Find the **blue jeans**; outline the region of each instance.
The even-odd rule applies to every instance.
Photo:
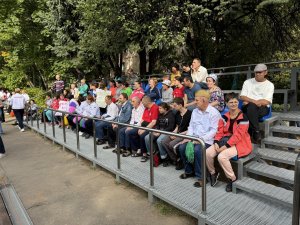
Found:
[[[105,121],[97,121],[95,122],[96,136],[99,140],[103,140],[104,138],[104,129],[107,129],[109,125],[110,127],[111,125],[111,124]]]
[[[160,154],[161,159],[164,159],[168,157],[167,153],[162,144],[163,139],[168,135],[160,134],[160,136],[158,137],[153,137],[154,141],[155,139],[156,138],[156,140]],[[150,152],[150,134],[148,134],[145,138],[145,142],[147,150],[147,152]]]
[[[187,143],[186,143],[179,145],[179,149],[180,157],[184,164],[185,173],[187,174],[191,174],[194,172],[197,179],[201,180],[202,178],[202,149],[200,144],[195,144],[194,147],[194,166],[193,164],[188,162],[185,153]],[[206,148],[207,148],[211,145],[206,144]]]
[[[126,132],[127,127],[124,127],[120,129],[119,134],[119,138],[120,148],[130,149],[131,147],[131,140],[129,139],[133,138],[134,139],[137,134],[138,129],[131,129],[127,131]],[[136,148],[133,149],[136,150]]]
[[[138,133],[138,129],[137,128],[133,128],[133,129],[128,130],[130,131],[125,132],[125,146],[126,148],[130,148],[131,150],[136,151],[139,149],[140,149],[140,142]]]

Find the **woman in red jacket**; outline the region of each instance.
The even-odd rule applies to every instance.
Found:
[[[213,145],[208,148],[206,152],[207,162],[207,167],[211,175],[211,187],[216,185],[219,174],[215,169],[214,164],[214,159],[217,155],[219,163],[224,171],[226,176],[229,180],[226,189],[227,193],[232,191],[232,184],[236,179],[235,175],[230,162],[230,159],[236,156],[239,158],[250,154],[252,150],[252,146],[250,136],[248,132],[249,123],[248,119],[242,112],[238,107],[238,95],[234,93],[231,93],[226,96],[226,103],[229,109],[229,110],[219,121],[218,130],[215,136],[215,140]]]

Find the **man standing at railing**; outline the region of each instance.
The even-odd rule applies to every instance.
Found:
[[[210,95],[208,91],[204,90],[201,90],[196,93],[196,97],[195,97],[197,108],[193,110],[187,133],[187,135],[202,138],[206,144],[206,148],[213,144],[214,138],[218,128],[218,122],[221,117],[219,112],[216,108],[212,107],[209,103]],[[193,162],[188,161],[186,154],[187,141],[188,143],[190,139],[184,139],[179,146],[179,151],[181,159],[184,164],[185,173],[181,174],[179,178],[184,179],[191,177],[196,176],[197,180],[194,184],[195,187],[203,187],[203,182],[202,171],[202,149],[200,144],[196,142],[193,142],[194,148],[194,158]]]
[[[20,93],[20,89],[18,88],[15,89],[15,94],[12,96],[11,103],[12,108],[18,122],[18,125],[21,132],[24,132],[23,118],[26,101],[23,95],[21,94]]]
[[[244,82],[240,96],[240,99],[244,101],[242,110],[247,116],[250,122],[249,130],[249,134],[250,134],[254,142],[260,141],[261,137],[259,130],[259,118],[263,117],[269,113],[269,107],[271,107],[273,97],[274,89],[274,85],[270,81],[266,79],[268,73],[266,64],[257,64],[254,70],[255,74],[255,77],[247,80]]]
[[[191,75],[192,77],[194,82],[200,83],[201,82],[206,82],[206,79],[208,75],[207,69],[205,67],[201,66],[201,60],[199,58],[195,58],[192,63],[192,67],[191,65],[192,71]]]

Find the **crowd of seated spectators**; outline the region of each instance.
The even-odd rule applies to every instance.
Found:
[[[118,134],[120,151],[123,157],[141,157],[140,162],[146,162],[149,158],[151,145],[157,153],[163,166],[175,165],[176,170],[185,170],[179,177],[185,179],[192,177],[197,178],[193,186],[200,187],[204,184],[201,170],[202,158],[202,146],[198,142],[154,132],[150,135],[148,131],[142,129],[118,126],[111,121],[144,127],[201,138],[206,144],[207,166],[212,187],[216,185],[220,172],[215,169],[214,161],[216,157],[228,180],[226,191],[230,192],[236,177],[230,163],[230,159],[234,157],[243,157],[249,155],[252,150],[252,142],[259,141],[258,119],[266,114],[271,104],[274,90],[274,85],[266,79],[267,73],[267,67],[263,64],[258,64],[255,68],[255,77],[245,82],[240,97],[233,93],[229,94],[225,98],[221,89],[217,86],[218,78],[217,74],[207,74],[207,70],[202,66],[200,59],[194,59],[191,67],[186,68],[180,73],[178,64],[174,64],[172,68],[171,81],[167,75],[160,84],[157,78],[151,77],[144,91],[140,80],[134,82],[132,87],[124,80],[111,80],[108,84],[93,82],[88,86],[83,78],[79,87],[74,84],[71,85],[70,90],[57,95],[51,98],[48,94],[45,101],[47,108],[43,111],[45,122],[54,122],[59,126],[66,125],[75,132],[78,125],[80,135],[88,139],[93,135],[93,118],[101,119],[95,122],[95,136],[97,145],[104,145],[102,149],[112,149],[113,153],[117,153],[116,144]],[[104,107],[98,105],[96,100],[102,92],[98,89],[105,91],[111,91],[109,95],[104,96]],[[238,107],[239,100],[244,100],[243,108]],[[52,112],[56,110],[65,111],[64,119],[61,112]],[[229,111],[221,115],[226,105]],[[152,139],[154,144],[149,145]]]

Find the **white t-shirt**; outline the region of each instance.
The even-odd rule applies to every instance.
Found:
[[[207,69],[204,67],[202,66],[201,65],[197,71],[193,71],[191,75],[194,82],[205,82],[206,84],[206,78],[208,75]]]
[[[269,101],[271,104],[272,102],[274,90],[274,85],[268,80],[263,81],[265,82],[258,82],[253,78],[245,81],[243,85],[242,90],[240,95],[243,96],[245,96],[252,99],[257,100],[263,99]]]

